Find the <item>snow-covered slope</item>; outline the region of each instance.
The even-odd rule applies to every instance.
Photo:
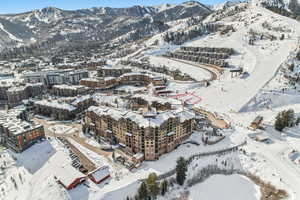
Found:
[[[268,8],[271,8],[276,9],[283,10],[283,9],[295,15],[300,15],[300,1],[298,0],[255,0],[256,2],[261,4]]]
[[[34,40],[40,43],[47,42],[54,43],[59,41],[71,43],[73,41],[85,43],[87,41],[91,41],[106,42],[113,39],[119,38],[128,34],[141,37],[145,37],[157,32],[163,31],[168,28],[165,23],[176,20],[192,17],[208,15],[212,12],[209,8],[197,2],[191,1],[176,5],[163,5],[151,7],[152,6],[135,6],[127,8],[116,8],[102,7],[69,11],[52,7],[48,7],[41,9],[19,14],[14,14],[0,15],[1,28],[5,33],[0,33],[0,45],[7,46],[14,46],[20,43],[28,44]],[[133,41],[141,38],[132,38]]]

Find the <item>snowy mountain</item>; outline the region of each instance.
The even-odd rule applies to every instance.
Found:
[[[236,5],[242,2],[242,1],[237,0],[235,1],[226,1],[223,3],[216,4],[212,6],[212,9],[215,10],[220,10],[228,8]]]
[[[166,23],[172,21],[190,17],[205,16],[212,12],[209,8],[195,1],[190,1],[177,5],[163,5],[151,7],[139,6],[135,6],[128,8],[116,8],[102,7],[76,10],[72,11],[62,10],[58,8],[50,7],[19,14],[0,15],[0,49],[6,47],[12,47],[31,44],[37,42],[39,45],[44,42],[53,43],[60,41],[63,43],[67,42],[92,41],[105,42],[111,40],[130,34],[135,34],[135,32],[140,32],[138,37],[142,38],[158,32],[164,31],[169,28]],[[140,38],[131,38],[134,40]]]
[[[299,16],[300,14],[300,1],[298,0],[260,0],[257,2],[259,2],[263,5],[268,8],[274,9],[285,10],[288,12],[289,12],[294,15]]]

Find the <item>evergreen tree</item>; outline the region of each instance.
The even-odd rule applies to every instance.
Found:
[[[296,120],[295,125],[297,125],[298,126],[300,122],[300,118],[298,117]]]
[[[156,173],[153,173],[149,174],[149,175],[146,181],[147,186],[149,193],[152,197],[156,197],[159,193],[159,189],[160,189],[158,184],[157,181],[157,177]]]
[[[181,157],[177,160],[176,171],[176,180],[179,185],[183,185],[185,181],[186,177],[187,168],[187,164],[186,160],[182,157]]]
[[[282,118],[282,113],[280,112],[276,117],[275,124],[276,125],[274,125],[276,130],[281,131],[284,129],[284,126]]]
[[[167,180],[163,180],[160,185],[161,195],[164,196],[168,189],[168,181]]]
[[[295,115],[293,110],[291,109],[289,110],[285,110],[279,113],[276,117],[275,123],[274,126],[276,130],[281,131],[286,127],[293,127],[297,123],[297,119],[295,122]]]
[[[143,181],[140,186],[138,190],[138,199],[142,200],[146,200],[148,196],[148,192],[146,183]]]
[[[112,154],[112,158],[115,162],[115,151],[114,150]]]

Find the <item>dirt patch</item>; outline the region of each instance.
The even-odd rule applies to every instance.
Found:
[[[252,174],[247,174],[244,176],[246,176],[250,179],[256,184],[260,187],[261,196],[261,200],[280,200],[285,199],[288,197],[288,193],[284,190],[280,189],[278,189],[274,186],[271,184],[264,181],[258,177]]]

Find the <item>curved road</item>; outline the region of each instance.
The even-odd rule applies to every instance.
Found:
[[[200,68],[210,73],[211,75],[210,79],[206,79],[205,81],[210,81],[208,82],[215,80],[217,80],[219,76],[222,71],[217,66],[211,65],[198,64],[193,62],[186,61],[172,58],[168,58],[166,59],[172,60],[178,62],[179,62]],[[200,82],[204,82],[202,81],[197,81]],[[217,70],[217,72],[215,71],[213,70]]]

